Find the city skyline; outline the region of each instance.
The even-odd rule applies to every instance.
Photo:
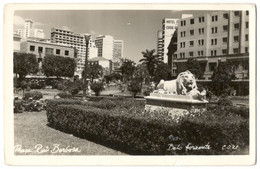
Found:
[[[64,11],[39,11],[16,11],[14,15],[14,31],[23,27],[25,19],[30,19],[34,21],[34,27],[44,31],[46,38],[50,38],[51,27],[55,27],[70,30],[77,33],[90,33],[95,38],[100,35],[111,35],[116,39],[120,39],[124,41],[124,52],[123,54],[125,58],[130,59],[138,63],[142,56],[141,52],[146,50],[157,49],[157,31],[162,29],[162,22],[163,18],[181,18],[181,14],[192,14],[195,16],[214,11],[178,11],[162,10],[158,11],[152,10],[140,10],[136,11],[122,10],[110,10],[106,11],[97,10],[93,11],[89,10],[83,11],[72,11],[68,10]]]

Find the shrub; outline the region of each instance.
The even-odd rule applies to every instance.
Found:
[[[72,95],[68,93],[64,92],[60,92],[62,93],[58,93],[57,96],[59,96],[61,98],[72,98]]]
[[[31,91],[33,92],[29,92],[25,93],[24,98],[22,99],[27,100],[30,98],[32,98],[34,100],[38,100],[42,98],[43,98],[43,94],[41,92],[37,91]]]
[[[144,104],[135,102],[131,100],[113,100],[117,105],[109,110],[105,110],[106,108],[96,108],[104,102],[92,104],[97,107],[92,107],[90,103],[86,103],[85,105],[73,104],[67,101],[52,101],[54,108],[47,108],[47,116],[49,124],[55,128],[75,135],[84,138],[108,145],[129,153],[136,154],[154,154],[158,155],[165,154],[213,154],[213,155],[235,154],[241,152],[235,152],[225,151],[220,148],[224,145],[235,144],[242,148],[249,146],[249,124],[248,120],[234,114],[227,109],[222,110],[222,107],[216,107],[209,111],[195,115],[188,115],[177,119],[166,116],[162,116],[163,112],[158,112],[157,116],[153,116],[143,111]],[[209,143],[212,148],[210,150],[192,151],[185,151],[185,145],[190,143],[193,145],[203,145]],[[181,144],[184,148],[179,151],[169,151],[168,148],[171,143],[176,145]],[[179,139],[171,140],[172,137]],[[113,103],[108,101],[107,104]]]
[[[142,88],[140,84],[141,83],[135,80],[132,80],[128,86],[128,89],[131,93],[132,91],[133,97],[136,97],[137,93],[141,92],[141,88]]]
[[[229,98],[225,97],[223,98],[219,98],[218,103],[217,104],[221,106],[232,106],[233,104],[231,100]]]
[[[23,105],[23,101],[21,100],[15,99],[14,102],[14,113],[23,113],[23,109],[24,109]]]
[[[30,82],[30,88],[33,89],[42,89],[46,87],[45,81],[43,80],[34,80]]]
[[[99,96],[101,91],[104,90],[104,86],[102,82],[96,82],[92,83],[90,87],[92,88],[90,89],[94,91],[96,96]]]

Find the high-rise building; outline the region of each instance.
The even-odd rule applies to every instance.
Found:
[[[113,57],[112,62],[113,60],[113,67],[114,69],[119,68],[122,64],[123,52],[123,48],[124,44],[123,40],[114,40],[114,44]]]
[[[102,36],[98,36],[95,41],[95,44],[98,49],[98,57],[102,57],[108,59],[108,60],[112,60],[113,58],[114,42],[114,38],[112,36],[108,35],[100,35]]]
[[[171,39],[173,35],[176,30],[178,23],[177,25],[177,21],[180,19],[168,18],[164,18],[162,22],[162,52],[163,61],[164,63],[168,63],[168,54],[167,56],[168,51],[168,47],[170,43]]]
[[[88,34],[81,34],[73,32],[74,31],[60,29],[58,28],[52,28],[51,33],[51,42],[54,43],[66,45],[72,47],[74,47],[77,51],[77,61],[78,59],[77,65],[77,69],[75,73],[75,74],[80,76],[80,78],[85,65],[86,50],[86,46],[85,35],[90,35]],[[91,37],[90,37],[88,49],[88,58],[92,58],[97,57],[97,49],[95,46],[95,44]]]
[[[164,56],[163,55],[163,39],[162,32],[160,29],[157,34],[157,55],[160,57]]]
[[[211,77],[216,67],[220,62],[224,62],[230,60],[237,65],[236,73],[237,81],[248,81],[249,57],[249,11],[218,11],[220,12],[209,13],[199,16],[182,19],[178,21],[178,38],[177,52],[174,53],[173,61],[177,66],[177,71],[179,72],[183,71],[182,69],[184,68],[188,58],[196,58],[205,74],[198,80],[205,81],[211,81]]]
[[[18,29],[16,30],[16,34],[20,35],[21,38],[26,38],[30,37],[35,38],[44,38],[44,33],[42,29],[34,29],[33,26],[33,22],[32,20],[26,19],[25,21],[24,28],[22,29]]]

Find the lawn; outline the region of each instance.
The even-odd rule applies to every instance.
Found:
[[[46,111],[42,111],[40,112],[26,112],[19,114],[14,114],[14,129],[15,135],[14,142],[17,149],[15,155],[126,155],[126,154],[92,142],[85,139],[81,139],[70,134],[65,133],[52,128],[47,125]],[[37,152],[35,146],[42,146],[44,147]],[[31,152],[25,153],[20,151],[27,151],[24,149],[31,149]],[[23,147],[19,147],[20,144]]]

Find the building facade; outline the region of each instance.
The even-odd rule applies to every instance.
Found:
[[[170,43],[172,37],[174,33],[175,32],[178,25],[178,20],[180,19],[168,18],[164,18],[162,22],[162,53],[163,61],[164,63],[168,63],[168,54],[167,56],[168,51],[168,47]],[[159,45],[160,44],[156,45],[159,46]]]
[[[42,68],[42,62],[45,56],[47,55],[51,55],[67,57],[74,58],[76,59],[76,52],[74,48],[63,45],[39,41],[36,41],[27,39],[27,40],[21,42],[20,45],[20,52],[25,53],[30,53],[36,55],[37,60],[39,64],[39,70],[38,75],[42,75],[41,66]]]
[[[95,44],[98,49],[98,57],[102,57],[108,59],[108,60],[112,60],[113,59],[114,49],[114,38],[112,36],[108,35],[100,35],[102,36],[98,36],[95,40]]]
[[[159,57],[163,57],[163,39],[162,32],[160,29],[157,33],[157,54]]]
[[[42,29],[37,29],[33,28],[33,21],[28,19],[25,20],[24,28],[22,29],[18,29],[16,30],[16,34],[20,35],[21,38],[26,38],[30,37],[37,38],[44,38],[45,34],[44,36],[44,33]]]
[[[84,68],[85,64],[86,50],[86,46],[85,35],[89,36],[89,34],[79,34],[69,30],[67,30],[56,28],[52,28],[51,33],[51,42],[54,43],[64,45],[75,48],[77,51],[77,68],[75,74],[81,77],[82,72]],[[90,37],[88,49],[88,58],[92,58],[97,57],[97,49],[93,40],[92,37]]]
[[[224,62],[230,60],[233,62],[237,62],[238,64],[236,72],[237,81],[248,81],[249,57],[249,11],[220,11],[215,13],[205,14],[200,16],[181,19],[178,22],[178,37],[177,51],[173,55],[173,64],[177,64],[177,71],[181,72],[188,58],[196,58],[205,74],[198,80],[205,81],[211,81],[211,77],[215,68],[220,62]]]
[[[123,51],[124,44],[123,40],[114,40],[114,44],[113,55],[112,63],[113,61],[113,69],[117,69],[118,68],[122,65]]]

